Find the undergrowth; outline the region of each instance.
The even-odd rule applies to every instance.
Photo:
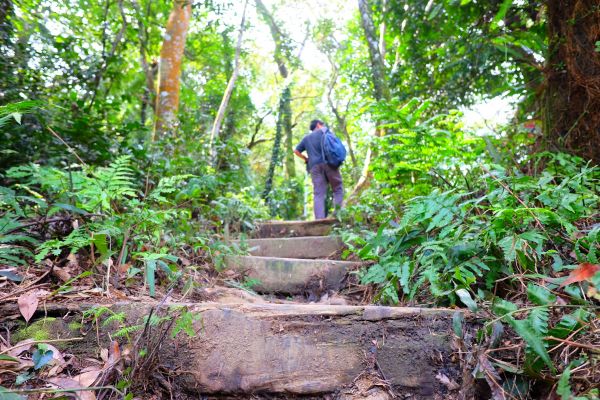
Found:
[[[573,157],[562,154],[541,154],[537,160],[546,166],[536,175],[524,175],[519,169],[490,164],[480,164],[467,185],[457,185],[449,190],[434,188],[429,194],[412,198],[400,208],[388,213],[388,218],[377,231],[345,232],[345,238],[350,250],[372,265],[359,272],[360,283],[375,285],[378,289],[374,301],[389,304],[426,304],[436,306],[467,307],[487,319],[486,325],[476,334],[476,343],[485,350],[485,357],[472,364],[475,376],[487,380],[495,398],[527,398],[537,391],[555,392],[563,399],[597,397],[600,378],[598,351],[598,320],[600,277],[598,270],[600,221],[600,168],[587,165]],[[510,328],[522,341],[524,353],[519,342],[501,332]],[[538,379],[538,386],[528,377]],[[539,382],[552,383],[546,387]]]
[[[252,229],[255,220],[264,215],[264,207],[256,201],[250,189],[243,189],[236,193],[227,189],[227,182],[187,174],[164,176],[151,185],[139,172],[131,156],[123,155],[104,167],[71,165],[61,168],[31,164],[14,167],[6,171],[4,178],[5,186],[0,186],[0,264],[13,268],[2,272],[15,280],[22,279],[19,268],[32,264],[40,266],[48,262],[56,268],[63,265],[65,259],[81,261],[80,270],[90,272],[92,281],[108,293],[111,288],[133,287],[142,282],[151,296],[155,296],[159,283],[184,282],[186,292],[195,284],[194,275],[204,265],[220,264],[224,254],[236,251],[218,238],[222,234],[226,237],[233,233]]]

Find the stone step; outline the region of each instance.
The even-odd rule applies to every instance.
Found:
[[[361,263],[331,260],[315,260],[269,257],[247,256],[225,256],[225,263],[226,267],[243,274],[251,279],[257,280],[259,282],[251,288],[260,293],[272,293],[299,294],[310,293],[318,295],[329,290],[339,291],[342,287],[348,271],[357,267]]]
[[[303,221],[268,221],[259,223],[257,228],[253,234],[254,237],[259,238],[295,237],[316,236],[327,236],[331,231],[333,227],[338,221],[335,219],[321,219],[323,220]]]
[[[304,395],[333,392],[347,388],[363,373],[380,373],[401,397],[415,399],[454,398],[442,381],[446,378],[455,383],[460,381],[460,368],[453,360],[451,343],[453,335],[451,325],[453,311],[445,310],[364,306],[280,305],[263,305],[250,304],[229,306],[218,305],[196,307],[202,316],[201,323],[197,323],[201,333],[188,343],[193,343],[188,351],[180,351],[181,359],[177,361],[186,367],[187,375],[183,387],[206,393],[282,393]]]
[[[344,248],[340,237],[334,236],[310,236],[308,237],[276,238],[248,239],[234,242],[246,247],[251,255],[256,256],[285,258],[308,259],[327,258]]]

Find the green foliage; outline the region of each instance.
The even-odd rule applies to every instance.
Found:
[[[172,330],[171,335],[174,339],[180,332],[185,332],[190,338],[196,336],[196,332],[193,326],[194,322],[203,320],[200,314],[189,311],[187,308],[183,307],[179,310],[174,311],[179,311]]]
[[[21,101],[0,106],[0,129],[7,125],[10,120],[13,119],[19,124],[21,124],[22,118],[24,113],[29,113],[38,106],[38,102],[29,100],[25,101]]]
[[[546,159],[547,167],[536,176],[522,175],[519,170],[484,164],[479,178],[469,183],[469,190],[455,188],[448,191],[434,189],[430,194],[410,199],[396,217],[381,225],[376,233],[346,234],[352,250],[364,260],[374,261],[373,265],[360,272],[361,283],[378,285],[379,289],[376,301],[395,303],[431,297],[439,305],[463,305],[474,311],[482,304],[492,300],[494,311],[501,321],[508,324],[526,343],[524,371],[533,376],[539,376],[545,367],[552,371],[556,368],[548,351],[552,344],[551,336],[562,339],[574,334],[584,334],[591,311],[584,306],[553,323],[550,317],[557,300],[555,283],[546,283],[539,279],[584,262],[596,262],[598,245],[597,228],[581,230],[581,224],[593,216],[600,203],[598,188],[600,181],[600,169],[582,164],[579,160],[562,155]],[[517,304],[492,295],[501,287],[512,287],[514,274],[526,281],[526,296],[523,300],[533,306],[520,308]],[[574,307],[583,301],[582,292],[569,291]],[[565,248],[574,249],[571,255],[565,252]]]

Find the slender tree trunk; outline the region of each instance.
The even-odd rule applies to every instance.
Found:
[[[291,92],[290,95],[285,99],[286,101],[282,110],[283,114],[282,116],[283,120],[283,128],[285,133],[286,141],[286,172],[288,179],[292,180],[296,178],[295,157],[293,152],[294,146],[292,120],[291,97]],[[287,91],[290,92],[289,86]]]
[[[244,7],[238,37],[235,53],[233,72],[232,73],[225,91],[212,128],[210,137],[211,157],[213,165],[216,163],[217,157],[216,142],[220,132],[222,123],[239,73],[239,61],[243,35],[245,28],[245,23],[246,11],[248,0],[245,0]]]
[[[385,61],[386,53],[386,43],[385,39],[386,31],[386,27],[385,20],[382,20],[380,25],[379,28],[379,49],[381,58],[383,62]],[[387,12],[387,0],[382,0],[382,15],[385,16]]]
[[[121,43],[128,25],[126,16],[123,4],[123,0],[118,0],[117,5],[121,16],[122,24],[120,29],[115,36],[110,49],[107,53],[105,48],[103,48],[103,55],[101,64],[98,68],[92,82],[92,88],[86,95],[84,98],[84,103],[91,94],[90,104],[87,107],[91,109],[95,101],[104,75],[120,44]],[[108,24],[108,9],[111,3],[107,2],[105,16],[105,24]],[[102,46],[106,46],[105,42]]]
[[[159,68],[159,74],[158,90],[156,98],[155,115],[155,122],[152,140],[158,135],[164,134],[168,132],[172,132],[176,125],[177,113],[179,104],[181,66],[183,58],[186,40],[192,9],[191,4],[191,0],[174,0],[173,8],[168,21],[160,55]]]
[[[367,43],[369,51],[374,92],[374,98],[378,101],[389,100],[390,94],[387,79],[385,75],[385,66],[382,55],[384,51],[378,42],[375,27],[372,20],[370,4],[367,0],[358,0],[358,3],[361,16],[361,22]],[[370,168],[371,159],[376,156],[375,149],[370,145],[365,158],[361,175],[349,198],[348,203],[354,201],[361,192],[371,185],[372,175]],[[382,136],[386,133],[382,128],[378,127],[375,131],[375,136]],[[381,46],[385,38],[381,37],[382,41]],[[385,27],[381,32],[385,33]]]
[[[14,6],[12,0],[0,0],[0,44],[4,44],[8,43],[8,39],[12,36],[12,32],[13,28],[12,23],[10,20],[14,15]]]
[[[284,134],[284,117],[286,105],[290,103],[291,95],[290,90],[287,86],[283,91],[280,97],[278,117],[276,128],[276,132],[274,140],[271,158],[264,190],[263,194],[263,198],[268,205],[269,203],[273,215],[273,208],[270,196],[273,186],[273,180],[276,168],[280,161],[281,145],[281,141]]]
[[[361,16],[361,23],[368,46],[371,65],[372,78],[374,90],[374,96],[377,101],[381,101],[383,99],[389,99],[390,94],[385,73],[385,66],[382,56],[382,52],[379,45],[375,27],[372,20],[370,5],[368,0],[358,0],[358,3]]]
[[[147,119],[147,111],[150,107],[154,112],[156,101],[156,92],[155,83],[157,70],[157,66],[155,62],[149,64],[147,55],[148,39],[147,27],[144,22],[144,18],[147,17],[147,13],[143,14],[140,6],[137,0],[132,0],[132,4],[135,10],[137,18],[137,25],[139,45],[139,49],[140,65],[144,74],[145,80],[145,85],[142,96],[140,118],[142,126],[143,124],[144,126]],[[147,12],[150,11],[148,7]]]
[[[596,51],[596,43],[600,38],[600,11],[597,0],[548,0],[547,5],[548,30],[549,44],[546,71],[546,89],[543,95],[542,113],[543,127],[547,147],[553,150],[565,150],[580,156],[596,164],[600,164],[600,53]]]
[[[274,143],[273,154],[280,151],[279,147],[281,140],[285,138],[285,159],[286,173],[288,180],[293,185],[296,180],[295,160],[293,154],[293,142],[291,96],[291,89],[288,80],[289,72],[287,64],[289,55],[285,50],[285,43],[288,39],[262,1],[263,0],[255,0],[257,10],[269,27],[275,45],[274,60],[278,67],[280,75],[283,80],[284,88],[280,99],[277,131]],[[268,200],[268,196],[272,188],[274,172],[276,165],[279,160],[279,156],[272,158],[265,187],[265,199]],[[302,196],[295,193],[288,199],[289,203],[288,209],[295,210],[299,209],[298,204]]]
[[[335,105],[330,101],[330,107],[336,119],[337,131],[344,135],[348,149],[348,153],[349,153],[353,168],[356,169],[358,166],[358,162],[357,162],[348,128],[345,115],[342,115]]]
[[[288,70],[286,64],[285,55],[283,49],[283,43],[285,39],[285,35],[281,31],[278,25],[269,11],[261,0],[255,0],[257,10],[269,27],[275,44],[274,58],[279,70],[281,76],[285,80],[288,76]]]

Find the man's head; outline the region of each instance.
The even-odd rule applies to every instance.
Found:
[[[324,122],[320,120],[316,119],[314,120],[312,120],[310,124],[310,130],[313,131],[316,129],[320,129],[320,128],[324,127]]]

